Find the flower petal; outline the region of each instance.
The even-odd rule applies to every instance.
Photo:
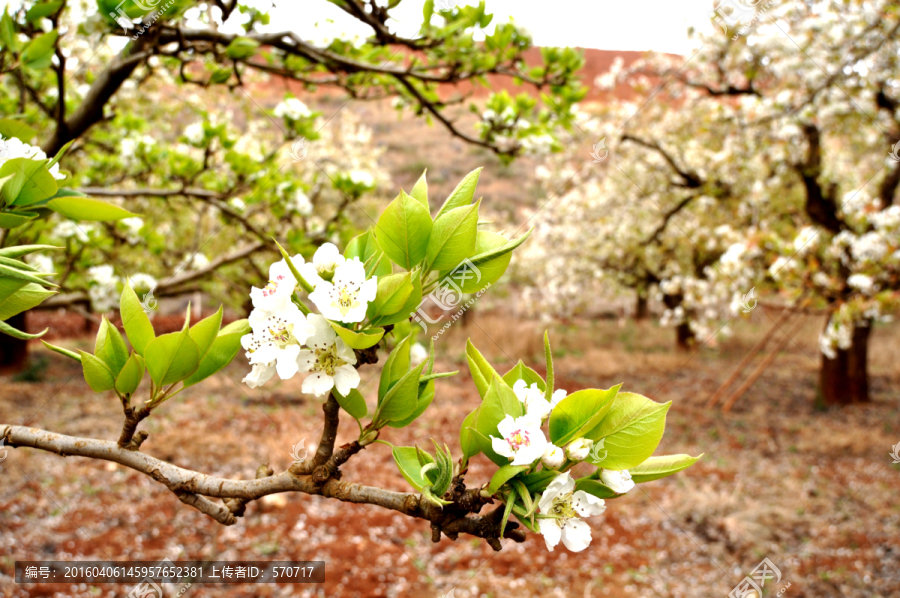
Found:
[[[304,379],[301,389],[302,392],[309,394],[313,394],[316,396],[321,396],[329,392],[334,387],[333,378],[321,372],[317,372]]]
[[[358,372],[352,365],[344,365],[336,369],[334,375],[334,383],[337,390],[341,395],[345,396],[353,389],[358,387],[360,382],[360,377]]]
[[[603,513],[606,508],[604,500],[580,490],[574,493],[572,505],[576,512],[583,517],[597,516]]]
[[[562,532],[556,519],[539,519],[538,521],[539,529],[545,541],[546,546],[550,552],[553,552],[555,547],[559,544],[561,538]]]
[[[567,518],[562,529],[562,540],[564,545],[572,552],[578,552],[582,551],[588,547],[592,539],[590,526],[585,522],[577,518]]]

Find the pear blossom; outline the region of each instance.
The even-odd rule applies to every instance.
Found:
[[[579,438],[569,444],[566,450],[567,456],[572,460],[578,462],[585,460],[588,456],[593,446],[593,441],[589,439]]]
[[[259,387],[265,384],[268,380],[272,378],[276,372],[276,367],[275,362],[265,364],[261,363],[253,365],[250,373],[243,378],[242,382],[252,389]]]
[[[377,277],[373,277],[367,280],[365,276],[365,267],[357,257],[352,260],[347,260],[335,268],[334,275],[331,281],[323,280],[317,283],[315,289],[309,296],[323,316],[331,320],[349,323],[360,322],[365,318],[368,303],[374,300],[377,292]]]
[[[298,282],[289,268],[286,259],[279,261],[270,265],[268,285],[261,289],[252,286],[250,297],[255,308],[274,312],[279,310],[291,302],[291,298]],[[304,258],[298,254],[290,258],[297,269],[303,266]]]
[[[332,243],[323,243],[316,251],[311,262],[298,266],[298,268],[305,280],[314,287],[318,286],[319,282],[332,279],[338,266],[342,265],[346,260],[337,247]]]
[[[549,442],[541,460],[544,467],[551,469],[559,469],[563,464],[565,460],[565,454],[561,448],[550,443]]]
[[[507,415],[498,425],[498,430],[503,438],[491,437],[493,450],[498,454],[512,459],[511,465],[528,465],[541,458],[546,450],[548,443],[541,428],[541,421],[539,417],[533,414],[527,414],[517,418]]]
[[[520,379],[515,382],[513,386],[513,390],[517,397],[525,406],[527,414],[532,414],[544,421],[549,415],[551,410],[551,403],[544,398],[544,394],[535,382],[528,386],[526,380]]]
[[[253,310],[248,318],[252,332],[242,337],[241,344],[247,352],[246,356],[252,365],[263,364],[270,365],[274,362],[276,371],[281,379],[289,379],[298,372],[298,357],[301,352],[301,346],[315,331],[305,315],[291,302],[280,307],[279,312],[272,312],[258,308]]]
[[[604,469],[601,473],[600,478],[601,482],[617,493],[622,495],[632,489],[635,485],[631,475],[627,470],[617,471]]]
[[[574,552],[581,552],[591,543],[591,529],[580,517],[601,515],[605,510],[605,501],[581,490],[575,492],[575,482],[567,471],[556,477],[542,494],[538,504],[538,512],[546,517],[538,519],[539,528],[548,549],[552,552],[561,540],[568,549]]]
[[[287,207],[295,211],[302,216],[310,216],[313,212],[313,205],[305,192],[301,190],[297,190],[292,200],[287,203]]]
[[[199,145],[204,141],[205,135],[204,127],[202,122],[195,122],[185,128],[183,133],[188,142],[194,145]]]
[[[410,347],[410,359],[411,365],[416,366],[424,361],[429,357],[429,353],[425,346],[421,343],[417,342]]]
[[[277,105],[274,110],[274,115],[280,118],[285,117],[294,121],[310,117],[312,113],[306,104],[297,98],[289,97],[284,100]]]
[[[338,336],[324,317],[317,314],[311,314],[307,317],[313,329],[313,334],[306,342],[311,350],[302,350],[296,359],[301,372],[312,372],[302,383],[302,392],[320,396],[327,393],[334,387],[342,396],[359,386],[360,376],[355,368],[356,358],[354,351]]]

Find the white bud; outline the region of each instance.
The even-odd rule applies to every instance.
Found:
[[[588,456],[593,446],[593,441],[589,439],[579,438],[568,445],[566,452],[569,459],[577,462],[584,461]]]
[[[549,444],[541,459],[544,466],[550,469],[558,470],[562,465],[565,459],[564,453],[562,449],[552,444]]]
[[[600,477],[600,481],[618,494],[624,494],[635,486],[631,476],[628,470],[617,471],[611,470],[602,470]]]

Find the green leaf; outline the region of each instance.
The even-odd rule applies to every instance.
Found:
[[[77,353],[58,346],[53,345],[42,340],[43,345],[48,349],[52,351],[68,357],[73,359],[81,363],[81,356]]]
[[[552,470],[543,469],[540,471],[524,475],[520,478],[530,492],[535,493],[541,493],[559,473]]]
[[[37,339],[44,335],[49,329],[47,328],[39,333],[33,334],[26,333],[17,329],[2,321],[0,321],[0,332],[19,339],[26,340]]]
[[[491,439],[474,428],[469,428],[470,434],[477,444],[480,452],[484,453],[485,456],[498,466],[508,465],[511,459],[497,454],[493,449]]]
[[[35,38],[25,45],[21,55],[21,61],[22,65],[38,70],[46,69],[51,66],[51,61],[55,50],[54,46],[59,35],[59,33],[56,29]]]
[[[395,347],[386,360],[381,372],[380,379],[378,397],[380,402],[390,388],[406,374],[408,373],[410,366],[410,336],[407,336]]]
[[[339,404],[346,412],[359,421],[366,416],[368,412],[367,406],[364,398],[360,392],[356,389],[352,389],[346,397],[342,395],[334,388],[332,393]]]
[[[373,420],[386,422],[403,420],[411,415],[417,409],[419,381],[424,362],[402,376],[399,381],[391,387],[379,402],[375,415]]]
[[[6,213],[0,212],[0,229],[13,229],[37,217],[37,214],[28,212],[20,213]]]
[[[478,391],[480,396],[484,398],[490,385],[492,379],[500,376],[490,364],[474,346],[471,342],[471,340],[467,340],[466,351],[466,355],[471,375]]]
[[[430,270],[442,271],[452,269],[458,265],[466,258],[471,256],[475,253],[479,202],[473,205],[454,209],[447,212],[436,219],[427,244],[426,257]]]
[[[484,235],[484,240],[477,248],[477,253],[469,259],[474,265],[483,268],[491,264],[498,263],[501,258],[509,257],[512,251],[521,245],[530,235],[533,230],[533,228],[517,239],[508,241],[501,235],[487,231],[479,231],[479,235]],[[509,259],[504,262],[508,265]]]
[[[0,320],[6,320],[15,315],[35,307],[41,303],[50,296],[54,295],[56,291],[50,291],[37,284],[5,278],[0,278]]]
[[[0,277],[5,277],[21,281],[34,283],[39,286],[46,287],[46,286],[57,287],[58,285],[45,280],[37,276],[16,268],[11,267],[0,263]]]
[[[418,271],[416,271],[411,278],[412,290],[404,305],[394,314],[379,316],[371,320],[371,325],[381,327],[393,324],[409,319],[414,312],[418,309],[422,301],[422,290],[421,279]]]
[[[26,124],[23,119],[0,119],[0,136],[6,139],[14,137],[26,143],[30,141],[37,135],[38,131],[34,128]]]
[[[401,191],[400,195],[392,201],[381,215],[375,229],[378,243],[390,260],[407,270],[412,270],[425,256],[433,226],[432,221],[427,209],[415,199]]]
[[[407,426],[421,416],[434,400],[435,392],[434,382],[430,381],[422,383],[420,378],[416,408],[411,414],[404,419],[388,422],[388,426],[396,428],[402,428]]]
[[[478,408],[469,413],[463,421],[460,431],[460,444],[463,454],[463,461],[466,462],[473,456],[477,455],[480,451],[478,444],[471,431],[475,424],[475,419],[477,418]]]
[[[479,167],[467,175],[457,186],[445,201],[435,218],[435,221],[451,211],[459,208],[469,206],[473,201],[476,188],[482,168]]]
[[[143,354],[148,372],[157,388],[186,379],[198,369],[200,358],[199,349],[191,338],[188,330],[182,330],[178,332],[161,335],[148,342]]]
[[[679,454],[677,455],[668,455],[664,456],[650,457],[645,461],[629,470],[633,481],[636,483],[642,483],[659,479],[679,472],[689,467],[703,457],[703,453],[697,457],[692,457],[685,454]]]
[[[516,505],[517,495],[518,493],[515,487],[510,487],[510,490],[506,498],[504,509],[500,524],[501,535],[504,533],[509,517]]]
[[[384,328],[371,328],[367,330],[358,332],[347,329],[334,322],[328,321],[336,332],[351,348],[360,350],[372,347],[380,341],[384,334]]]
[[[221,325],[223,314],[223,308],[220,306],[216,313],[191,326],[190,331],[191,338],[195,343],[199,350],[201,359],[203,358],[218,335]]]
[[[584,437],[598,426],[602,420],[606,417],[614,403],[621,384],[607,390],[589,389],[578,391],[567,396],[556,405],[551,414],[549,424],[550,441],[557,446],[563,446],[573,440]]]
[[[63,3],[63,0],[52,0],[54,1],[41,2],[34,5],[26,12],[26,21],[30,23],[41,18],[55,14],[61,7]]]
[[[598,480],[592,479],[588,479],[584,480],[576,481],[576,490],[581,490],[602,499],[613,498],[619,496],[616,492]]]
[[[498,430],[498,425],[508,414],[514,418],[520,417],[524,412],[524,407],[510,387],[505,384],[499,377],[494,377],[476,416],[474,428],[486,437],[502,437]],[[508,458],[504,463],[508,462]]]
[[[101,321],[98,332],[96,337],[94,355],[106,364],[114,377],[119,375],[126,362],[129,358],[128,350],[122,337],[117,328],[109,322],[105,315]]]
[[[232,59],[244,59],[252,57],[255,53],[260,44],[254,39],[246,37],[236,37],[231,42],[226,49],[227,56]]]
[[[137,354],[144,356],[144,350],[148,343],[156,337],[151,323],[141,303],[128,281],[123,288],[120,300],[120,313],[124,328],[128,339]]]
[[[492,495],[496,493],[500,488],[501,486],[520,473],[529,469],[531,465],[521,465],[515,466],[507,464],[499,468],[491,478],[488,488],[488,492]]]
[[[231,323],[220,330],[207,351],[203,353],[196,371],[184,380],[184,387],[189,387],[209,377],[231,363],[241,348],[241,338],[252,331],[246,318]]]
[[[471,274],[465,277],[457,276],[452,277],[463,293],[475,293],[498,281],[506,271],[511,260],[512,254],[508,253],[475,265],[473,258],[466,258],[454,267],[454,271],[465,263],[467,269]],[[507,243],[505,237],[489,231],[477,231],[475,251],[477,256]],[[448,270],[441,273],[440,278],[444,279],[452,274],[453,270]]]
[[[345,258],[350,259],[357,257],[364,263],[374,256],[379,256],[384,254],[375,237],[374,231],[370,228],[365,232],[351,239],[346,248],[344,254]]]
[[[49,245],[22,245],[20,246],[13,246],[0,249],[0,256],[10,258],[16,258],[40,251],[47,250],[61,249],[63,248]]]
[[[409,272],[405,272],[381,277],[377,281],[377,291],[375,299],[369,305],[367,312],[370,320],[379,315],[388,315],[396,313],[403,307],[414,289],[412,282],[412,277]]]
[[[430,212],[430,208],[428,196],[428,187],[426,178],[427,170],[426,169],[415,184],[410,195],[422,204],[424,208]]]
[[[601,464],[605,468],[616,470],[630,469],[647,460],[657,448],[664,431],[666,414],[672,403],[660,404],[635,393],[619,393],[606,418],[595,428],[583,436],[595,441],[603,439],[607,455]]]
[[[58,197],[51,200],[46,204],[48,208],[74,220],[97,221],[113,221],[135,216],[136,214],[112,204],[87,197],[71,196],[67,197]]]
[[[100,359],[89,353],[83,351],[79,351],[83,368],[84,377],[90,388],[95,392],[101,392],[113,389],[115,385],[115,377],[106,364]]]
[[[2,189],[2,198],[7,205],[26,206],[36,203],[53,196],[57,191],[58,187],[56,181],[47,168],[46,159],[36,160],[24,158],[15,158],[5,161],[0,168],[0,180],[3,180]]]
[[[503,376],[503,380],[512,388],[516,381],[521,379],[524,380],[529,387],[533,384],[537,384],[543,393],[547,387],[542,377],[532,369],[528,367],[520,360],[514,367]]]
[[[16,37],[16,33],[15,26],[8,13],[8,6],[5,6],[2,18],[0,18],[0,42],[2,42],[0,49],[5,49],[14,52],[19,48],[19,43]],[[4,137],[8,137],[5,133],[1,133]],[[23,138],[22,141],[28,141]]]
[[[422,466],[419,461],[419,452],[416,447],[398,447],[396,446],[392,448],[393,457],[398,468],[403,476],[407,481],[416,491],[421,492],[424,487],[431,485],[431,481],[423,477],[421,473]],[[434,459],[427,453],[423,452],[424,458],[430,463],[434,463]]]
[[[133,352],[132,353],[117,376],[115,383],[115,388],[121,394],[133,395],[143,378],[145,370],[145,364],[142,357]]]

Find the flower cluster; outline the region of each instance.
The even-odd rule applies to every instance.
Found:
[[[358,323],[365,319],[368,304],[376,298],[377,277],[366,279],[365,268],[358,258],[346,259],[332,243],[326,243],[319,247],[309,263],[300,255],[294,255],[289,266],[287,258],[270,266],[268,284],[263,288],[252,288],[250,295],[254,308],[248,319],[252,332],[241,339],[252,369],[243,381],[252,388],[262,386],[277,373],[283,381],[299,373],[308,374],[302,385],[302,391],[320,396],[334,388],[343,396],[358,386],[361,379],[355,367],[357,362],[355,353],[337,334],[329,322]],[[313,289],[309,297],[321,314],[306,313],[293,295],[299,283],[291,269],[291,264]]]

